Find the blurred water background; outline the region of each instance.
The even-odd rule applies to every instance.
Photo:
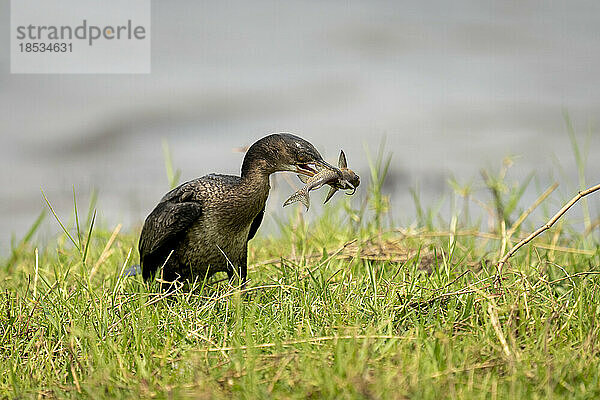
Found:
[[[224,1],[220,2],[156,1],[152,3],[152,73],[148,75],[10,75],[9,45],[9,1],[0,2],[0,227],[0,256],[9,251],[11,235],[20,238],[45,206],[39,189],[44,191],[62,217],[70,219],[73,185],[83,208],[92,191],[97,188],[99,219],[109,228],[121,221],[127,230],[137,227],[168,188],[161,144],[166,138],[173,154],[173,162],[186,180],[212,172],[239,174],[243,154],[231,149],[248,145],[269,132],[289,131],[311,140],[326,158],[336,162],[340,147],[346,151],[350,166],[361,174],[365,188],[368,174],[365,145],[375,152],[383,138],[393,157],[386,192],[392,195],[393,213],[399,224],[408,224],[416,215],[409,189],[417,187],[424,205],[435,204],[448,190],[447,178],[454,177],[460,182],[473,181],[480,197],[486,197],[479,174],[480,168],[498,169],[505,155],[516,156],[510,179],[519,180],[534,170],[538,179],[524,195],[524,208],[554,179],[561,183],[554,205],[571,196],[578,187],[576,164],[562,113],[569,112],[582,146],[587,142],[587,177],[590,183],[600,182],[600,137],[597,126],[600,103],[600,1],[497,1],[487,2],[465,0],[428,2],[378,1]],[[277,178],[269,201],[265,232],[276,231],[275,216],[285,217],[296,210],[292,207],[284,209],[280,205],[293,190],[285,179]],[[60,229],[50,216],[41,231],[45,236],[57,233]],[[598,216],[599,200],[589,200],[593,213]]]

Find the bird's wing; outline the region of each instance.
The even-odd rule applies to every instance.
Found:
[[[153,275],[159,267],[163,264],[170,253],[174,248],[178,240],[187,230],[202,214],[202,207],[200,203],[196,201],[188,201],[192,198],[187,191],[181,190],[177,193],[172,193],[168,200],[161,201],[146,219],[140,237],[139,245],[140,261],[142,268],[142,274],[145,280]]]
[[[251,225],[248,237],[248,241],[252,239],[255,235],[262,222],[265,210],[265,206],[263,208],[254,219]]]

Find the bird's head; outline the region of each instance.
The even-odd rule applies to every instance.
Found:
[[[328,169],[334,171],[341,177],[341,173],[340,169],[326,162],[312,144],[305,140],[297,136],[285,133],[280,133],[267,136],[254,143],[247,151],[242,167],[242,175],[248,174],[251,170],[259,168],[263,173],[269,174],[280,171],[288,171],[308,176],[312,176],[322,169]]]

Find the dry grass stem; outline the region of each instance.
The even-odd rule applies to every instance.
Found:
[[[329,336],[313,337],[305,339],[285,341],[280,343],[276,343],[272,342],[259,344],[250,346],[245,345],[239,346],[229,346],[225,347],[200,349],[197,351],[206,352],[216,352],[238,350],[258,349],[275,347],[276,346],[288,346],[307,343],[314,343],[326,341],[345,340],[350,340],[355,339],[359,340],[380,339],[410,340],[415,338],[405,336],[389,335],[341,335],[339,336]]]
[[[490,317],[490,321],[497,337],[502,347],[503,351],[507,357],[511,357],[511,353],[509,347],[502,330],[498,317],[497,313],[493,305],[490,303],[488,306],[488,313]]]
[[[514,233],[523,222],[552,192],[554,192],[559,185],[556,181],[555,183],[548,188],[544,193],[542,193],[528,209],[524,211],[510,228],[507,233],[508,238],[510,239]]]
[[[94,265],[90,273],[90,280],[97,271],[98,267],[111,255],[110,250],[114,241],[116,238],[122,227],[122,224],[119,223],[115,228],[112,233],[100,256],[97,261]]]

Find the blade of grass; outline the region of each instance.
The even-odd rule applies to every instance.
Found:
[[[168,181],[170,188],[171,189],[175,188],[178,183],[181,171],[173,169],[172,155],[167,140],[163,138],[162,144],[165,167]]]
[[[43,190],[42,189],[42,194],[45,201],[49,208],[65,234],[79,251],[81,254],[81,249],[78,245],[77,243],[59,218],[51,204],[47,198]]]
[[[80,231],[80,227],[78,215],[78,211],[76,199],[75,187],[73,184],[73,199],[74,209],[75,221],[77,233],[77,237],[80,249],[82,246],[82,239]]]
[[[90,198],[88,208],[86,221],[85,225],[87,226],[90,224],[91,218],[93,215],[94,210],[95,212],[98,197],[98,193],[96,189],[92,189],[92,191],[90,195]]]
[[[87,238],[82,258],[82,263],[85,265],[86,260],[93,231],[93,228],[96,216],[96,211],[95,209],[93,215],[89,228]]]
[[[31,239],[32,237],[39,228],[46,216],[46,211],[42,210],[40,214],[38,216],[33,224],[22,239],[21,243],[24,244],[28,243]]]
[[[4,266],[9,269],[10,269],[19,255],[19,249],[23,248],[31,239],[37,230],[38,230],[46,215],[46,211],[42,210],[40,214],[36,219],[23,238],[16,246],[13,242],[11,245],[12,249],[11,256]]]

